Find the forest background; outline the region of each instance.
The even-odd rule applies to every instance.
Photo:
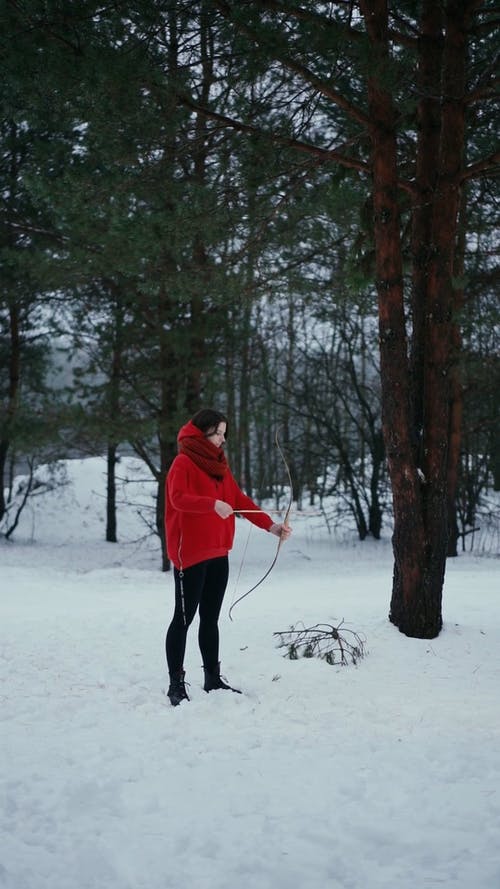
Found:
[[[12,540],[22,508],[46,483],[36,470],[49,462],[56,483],[58,461],[72,455],[107,453],[108,474],[106,539],[115,542],[120,524],[115,482],[120,453],[131,450],[142,459],[156,491],[156,505],[144,522],[161,540],[162,568],[169,568],[163,540],[164,478],[176,450],[177,428],[201,405],[217,406],[229,415],[229,459],[240,484],[259,500],[284,505],[291,488],[275,442],[276,432],[289,465],[297,508],[320,510],[332,530],[348,526],[359,538],[379,538],[384,527],[393,532],[394,572],[391,619],[406,634],[432,638],[441,629],[441,595],[446,559],[475,544],[498,546],[500,360],[498,348],[498,13],[492,1],[340,2],[113,2],[38,0],[29,3],[1,1],[1,188],[0,395],[0,529]]]

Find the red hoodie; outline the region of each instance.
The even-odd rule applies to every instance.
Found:
[[[231,505],[235,511],[239,509],[259,509],[252,499],[241,491],[229,469],[222,480],[210,476],[200,468],[185,454],[179,454],[173,461],[166,479],[166,499],[165,524],[168,556],[176,568],[185,568],[202,561],[227,555],[233,544],[235,529],[235,519],[233,515],[223,520],[215,511],[215,500],[222,500]],[[262,529],[269,530],[274,521],[263,510],[249,516],[249,520]],[[204,438],[203,432],[189,422],[179,431],[178,442],[184,437],[193,436]]]

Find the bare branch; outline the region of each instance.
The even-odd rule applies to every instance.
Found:
[[[278,648],[287,648],[285,656],[292,660],[296,660],[302,657],[306,658],[317,657],[324,660],[331,665],[338,664],[342,665],[355,664],[366,655],[365,642],[366,640],[354,631],[344,627],[343,619],[337,626],[326,624],[318,624],[307,628],[301,623],[298,630],[293,626],[287,631],[281,631],[273,633],[279,640]]]
[[[185,95],[179,95],[179,100],[193,111],[205,116],[239,132],[246,133],[266,138],[278,145],[295,149],[314,157],[320,162],[327,162],[334,161],[346,167],[368,173],[370,168],[366,163],[356,158],[350,157],[334,149],[327,149],[296,139],[264,131],[259,128],[198,105]]]
[[[369,128],[369,117],[362,111],[344,97],[323,80],[315,75],[307,66],[276,49],[273,53],[274,58],[281,63],[284,67],[298,75],[324,97],[329,99],[365,128]],[[232,15],[232,11],[228,4],[222,0],[214,0],[214,4],[219,10],[223,17],[231,21],[237,29],[248,36],[257,46],[260,42],[258,34],[241,21],[235,21]],[[323,25],[327,22],[322,19]],[[288,11],[283,8],[283,12]]]
[[[498,151],[493,154],[469,166],[465,169],[461,179],[462,182],[484,175],[498,176],[500,172],[500,151]]]

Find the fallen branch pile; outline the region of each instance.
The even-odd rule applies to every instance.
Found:
[[[342,665],[355,664],[366,655],[365,644],[366,640],[356,632],[344,627],[343,619],[337,626],[326,624],[317,624],[308,628],[301,624],[292,627],[287,631],[280,631],[272,634],[279,638],[278,648],[287,648],[284,656],[293,659],[317,657],[332,665],[338,664]]]

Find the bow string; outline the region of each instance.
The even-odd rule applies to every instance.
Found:
[[[273,560],[263,576],[247,591],[235,600],[232,604],[229,610],[229,617],[232,621],[232,612],[235,606],[239,603],[262,584],[270,574],[276,564],[283,541],[283,535],[280,534],[275,554]],[[275,438],[275,443],[282,460],[285,467],[289,482],[290,488],[290,498],[285,513],[284,518],[282,523],[284,527],[288,527],[288,521],[293,503],[293,485],[290,468],[287,461],[279,440],[278,432],[276,429]]]

